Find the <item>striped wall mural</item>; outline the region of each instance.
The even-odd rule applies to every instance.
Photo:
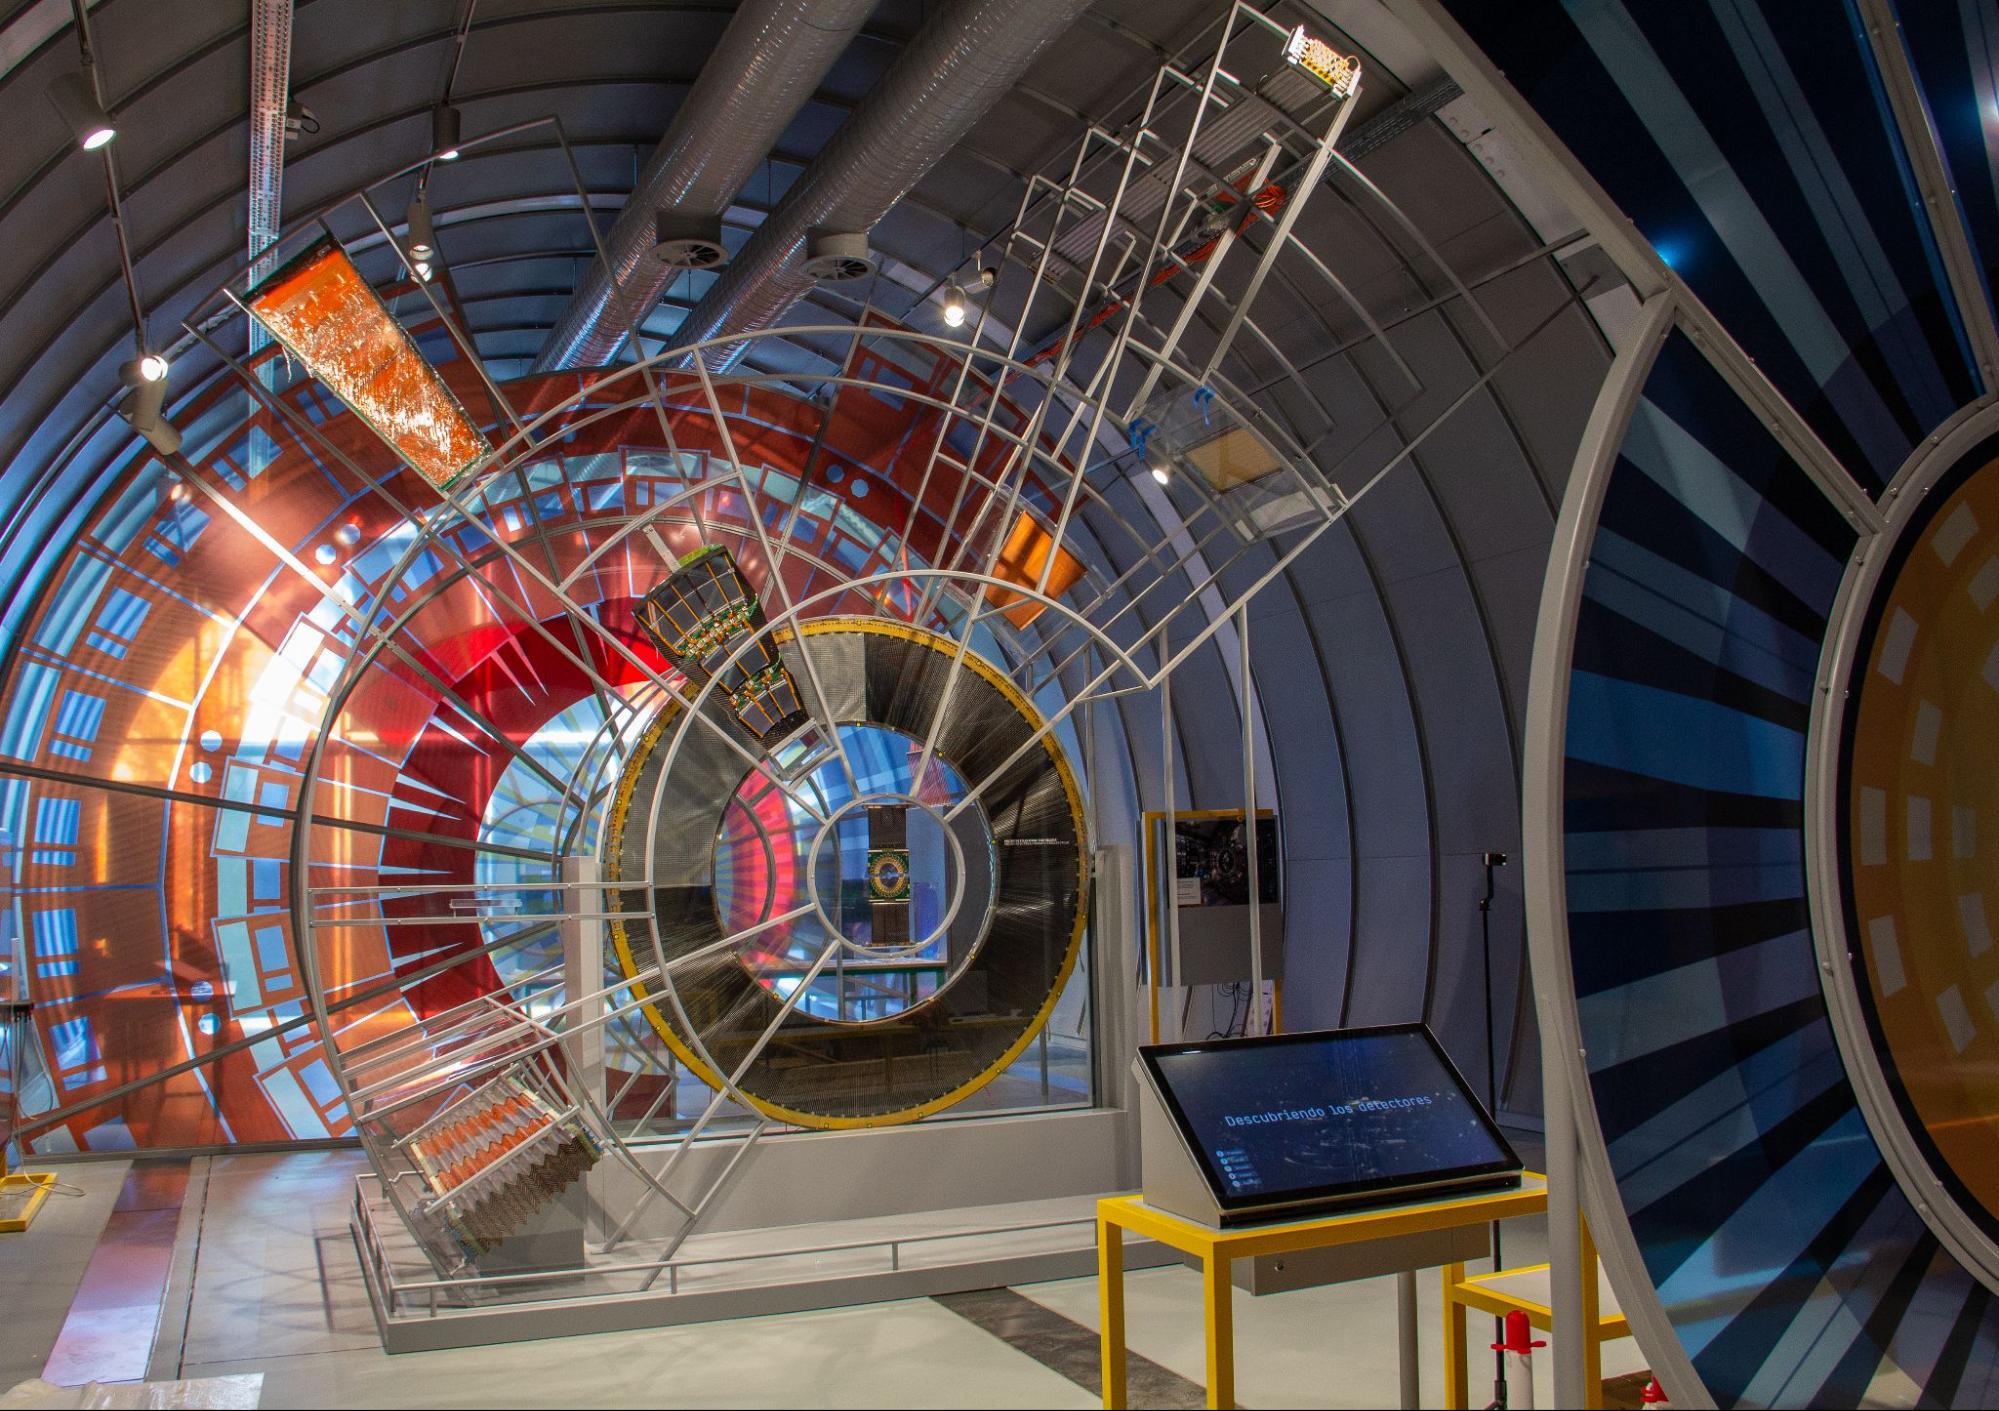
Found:
[[[1649,1275],[1683,1348],[1721,1405],[1901,1404],[1921,1387],[1928,1405],[1988,1405],[1998,1391],[1999,1317],[1983,1287],[1946,1256],[1888,1170],[1857,1105],[1821,993],[1806,891],[1804,805],[1807,728],[1817,660],[1855,530],[1795,464],[1684,335],[1675,333],[1654,365],[1611,472],[1586,571],[1570,676],[1564,826],[1570,952],[1589,1082],[1611,1172]]]
[[[1925,434],[1980,390],[1961,318],[1864,30],[1865,20],[1852,0],[1802,5],[1783,0],[1630,0],[1455,0],[1449,8],[1686,286],[1725,326],[1822,441],[1863,484],[1878,490]],[[1989,172],[1970,187],[1992,191]]]
[[[1574,1075],[1596,1214],[1624,1302],[1678,1404],[1984,1406],[1999,1400],[1999,1315],[1981,1143],[1996,1106],[1978,1067],[1999,1035],[1999,959],[1978,946],[1985,869],[1963,823],[1993,775],[1999,732],[1979,728],[1999,698],[1999,585],[1981,602],[1971,588],[1999,519],[1999,472],[1991,446],[1992,263],[1999,258],[1999,17],[1988,3],[1741,0],[1412,0],[1445,37],[1466,86],[1556,180],[1571,180],[1593,231],[1644,239],[1624,271],[1673,316],[1664,342],[1624,354],[1638,391],[1607,443],[1585,452],[1568,493],[1575,552],[1547,601],[1574,604],[1573,635],[1555,648],[1546,742],[1559,763],[1559,855],[1526,861],[1555,871],[1537,956],[1574,992]]]

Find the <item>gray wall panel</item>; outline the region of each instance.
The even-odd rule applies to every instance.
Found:
[[[1273,754],[1282,763],[1275,780],[1282,818],[1287,859],[1344,857],[1350,848],[1341,760],[1323,680],[1317,671],[1318,655],[1299,608],[1290,603],[1283,612],[1255,621],[1251,635],[1253,667],[1262,694],[1263,718],[1258,727],[1267,731]]]
[[[1336,524],[1294,560],[1289,572],[1290,585],[1298,601],[1306,603],[1321,603],[1337,598],[1373,590],[1364,563],[1354,543],[1350,525]],[[1269,604],[1259,601],[1259,611]]]
[[[1534,623],[1547,561],[1547,546],[1545,538],[1537,544],[1470,564],[1470,571],[1498,657],[1501,680],[1516,724],[1524,719]]]
[[[1427,1020],[1483,1099],[1486,1091],[1484,994],[1478,900],[1483,895],[1484,873],[1480,853],[1454,853],[1441,858],[1439,902],[1440,964]],[[1496,872],[1492,928],[1493,1025],[1497,1066],[1504,1082],[1519,1004],[1523,956],[1518,857]]]
[[[1347,1023],[1358,1025],[1404,1022],[1423,1018],[1430,973],[1431,947],[1429,897],[1431,860],[1427,853],[1392,856],[1363,856],[1359,865],[1356,951]]]
[[[1292,862],[1286,880],[1284,1015],[1286,1029],[1338,1027],[1346,1009],[1350,943],[1353,933],[1351,873],[1347,858]]]
[[[1423,472],[1454,531],[1465,558],[1472,561],[1525,548],[1545,548],[1554,522],[1528,463],[1497,402],[1482,393],[1454,414],[1427,440],[1420,454]]]
[[[1437,846],[1445,853],[1507,846],[1518,833],[1518,783],[1485,640],[1479,626],[1470,589],[1460,569],[1453,569],[1393,583],[1387,591],[1390,608],[1402,626],[1402,641],[1421,708],[1436,814]]]
[[[1226,664],[1212,638],[1177,670],[1173,679],[1174,705],[1190,792],[1177,801],[1181,808],[1232,808],[1240,805],[1242,794],[1241,742],[1233,664]]]
[[[1459,557],[1414,466],[1406,461],[1394,469],[1350,511],[1356,530],[1380,580],[1386,583],[1458,566]]]
[[[1408,698],[1379,600],[1370,595],[1352,595],[1332,602],[1307,606],[1318,639],[1330,648],[1325,670],[1348,745],[1347,771],[1357,822],[1354,843],[1359,856],[1428,856],[1429,824]]]

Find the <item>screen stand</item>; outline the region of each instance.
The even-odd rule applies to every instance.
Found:
[[[1414,1271],[1477,1259],[1489,1251],[1485,1226],[1469,1225],[1321,1248],[1235,1259],[1229,1273],[1233,1284],[1256,1296]],[[1214,1229],[1222,1226],[1222,1212],[1207,1179],[1166,1108],[1145,1065],[1133,1061],[1140,1130],[1142,1200],[1149,1206]],[[1275,1222],[1316,1218],[1311,1213],[1273,1216]]]
[[[1132,1064],[1139,1114],[1142,1194],[1147,1205],[1216,1229],[1221,1226],[1221,1210],[1193,1154],[1189,1152],[1175,1122],[1170,1117],[1146,1067],[1135,1059]]]

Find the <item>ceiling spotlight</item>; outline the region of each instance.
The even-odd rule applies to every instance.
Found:
[[[405,250],[411,260],[429,262],[436,254],[436,237],[431,213],[424,193],[420,189],[410,203],[406,212]]]
[[[432,279],[434,271],[431,262],[427,260],[412,258],[409,263],[410,272],[417,281],[427,283]]]
[[[143,352],[140,356],[120,365],[120,379],[125,385],[137,389],[163,383],[168,374],[170,366],[166,356],[157,353]]]
[[[120,377],[132,390],[118,410],[120,415],[162,455],[171,454],[181,447],[181,433],[163,414],[167,386],[168,362],[163,356],[152,353],[143,354],[121,366]]]
[[[964,293],[960,287],[954,283],[949,286],[943,305],[943,316],[945,324],[954,329],[963,326],[968,316],[968,307]]]
[[[432,150],[437,161],[455,161],[460,157],[461,116],[459,110],[447,104],[432,109]]]
[[[1154,480],[1161,485],[1169,484],[1171,477],[1171,468],[1162,456],[1152,460],[1150,464],[1150,472]]]
[[[83,151],[97,151],[116,137],[116,129],[109,115],[96,100],[89,84],[81,73],[66,73],[56,78],[48,87],[48,94],[57,111],[69,127]]]

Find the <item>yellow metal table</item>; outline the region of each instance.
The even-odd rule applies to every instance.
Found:
[[[1398,1238],[1546,1212],[1546,1178],[1528,1172],[1519,1188],[1359,1208],[1312,1220],[1220,1230],[1147,1206],[1139,1195],[1108,1197],[1097,1202],[1097,1235],[1099,1259],[1103,1405],[1108,1408],[1123,1408],[1127,1395],[1127,1353],[1125,1339],[1123,1238],[1126,1231],[1199,1258],[1203,1269],[1208,1407],[1223,1408],[1234,1406],[1233,1260]],[[1400,1274],[1403,1405],[1415,1406],[1416,1332],[1413,1302],[1414,1270]]]

